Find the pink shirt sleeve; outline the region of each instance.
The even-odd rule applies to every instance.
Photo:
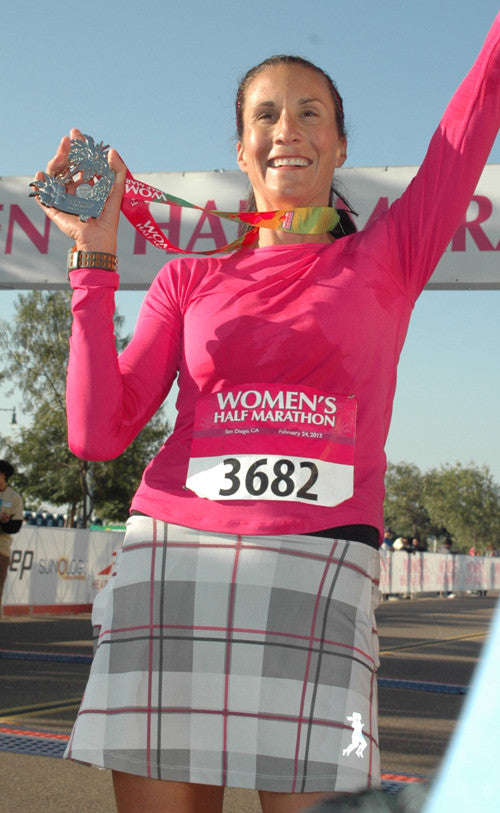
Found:
[[[116,351],[114,337],[114,292],[118,286],[118,274],[105,271],[80,269],[71,273],[71,283],[74,290],[72,303],[73,319],[66,392],[69,446],[76,455],[89,460],[112,459],[123,452],[158,409],[168,393],[178,369],[180,348],[181,322],[178,306],[166,292],[158,290],[159,282],[153,283],[140,312],[137,329],[126,350],[119,356]]]
[[[403,194],[390,208],[388,217],[383,217],[363,234],[368,250],[376,252],[386,251],[385,260],[390,273],[395,275],[413,300],[417,298],[431,275],[464,216],[498,132],[500,124],[500,13],[496,18],[474,64],[452,98],[430,143],[424,160],[415,177]]]

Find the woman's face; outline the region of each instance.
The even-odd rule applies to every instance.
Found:
[[[265,211],[303,206],[328,206],[331,184],[335,169],[343,164],[346,158],[346,138],[339,136],[334,105],[326,80],[315,71],[304,66],[282,64],[265,69],[253,78],[247,87],[243,111],[243,136],[237,147],[237,158],[240,169],[248,174],[259,211]]]

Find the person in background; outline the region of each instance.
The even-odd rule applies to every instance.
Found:
[[[386,530],[384,534],[384,538],[381,546],[381,550],[387,550],[393,552],[393,535],[390,530]]]
[[[411,554],[415,551],[413,547],[412,542],[409,538],[410,537],[403,537],[403,548],[401,548],[409,554]]]
[[[0,614],[2,599],[3,589],[9,567],[12,542],[12,535],[18,533],[22,525],[23,517],[23,503],[21,495],[7,484],[14,473],[14,468],[11,463],[5,460],[0,460]]]
[[[399,537],[394,541],[393,548],[394,551],[403,551],[408,553],[412,553],[412,545],[408,537]]]
[[[456,555],[456,552],[453,548],[453,542],[450,537],[446,537],[444,542],[439,549],[438,552],[442,554]],[[453,591],[450,590],[446,591],[441,591],[440,595],[447,598],[452,599],[456,597],[456,595]]]
[[[390,553],[394,553],[394,537],[392,532],[390,529],[386,529],[384,533],[384,538],[380,547],[381,551],[386,551]],[[396,598],[395,594],[383,593],[381,598],[385,601],[392,598]]]
[[[412,552],[416,553],[417,552],[423,552],[427,551],[427,547],[425,543],[422,543],[422,542],[418,536],[414,536],[411,543],[412,551]]]
[[[455,555],[456,551],[453,548],[453,542],[450,537],[446,537],[444,542],[439,549],[439,553]]]

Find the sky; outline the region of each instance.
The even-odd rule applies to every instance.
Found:
[[[344,99],[349,139],[347,167],[418,165],[447,102],[472,63],[499,8],[498,0],[412,0],[348,0],[294,0],[272,4],[263,0],[180,0],[61,1],[0,0],[0,80],[0,176],[33,176],[52,156],[60,139],[74,126],[117,147],[133,173],[236,169],[235,151],[234,98],[238,80],[252,66],[273,53],[295,53],[312,60],[332,75]],[[393,420],[386,449],[389,461],[414,463],[423,471],[446,464],[486,466],[500,484],[500,457],[498,348],[500,344],[500,291],[431,291],[424,292],[416,305],[400,364]],[[8,395],[5,387],[0,390],[0,435],[18,431],[10,425],[10,410],[15,405],[19,424],[27,423],[18,394]],[[118,308],[126,320],[126,329],[132,332],[143,292],[123,292],[118,295]],[[12,318],[17,292],[0,289],[0,318]],[[500,141],[498,137],[488,161],[500,164]],[[175,417],[170,396],[168,415]]]

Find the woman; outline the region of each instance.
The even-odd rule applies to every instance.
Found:
[[[374,616],[378,595],[378,546],[383,534],[384,445],[389,425],[398,359],[413,306],[465,212],[497,132],[500,118],[500,16],[472,69],[448,107],[415,180],[388,212],[361,232],[338,238],[338,232],[302,235],[261,228],[256,245],[223,257],[172,260],[160,271],[147,294],[132,341],[118,359],[114,347],[112,317],[117,273],[83,266],[71,272],[74,319],[68,376],[69,443],[75,453],[92,460],[119,455],[161,404],[178,374],[178,419],[173,433],[148,467],[134,499],[116,575],[96,601],[93,618],[99,634],[92,672],[67,754],[73,759],[112,768],[118,810],[221,811],[224,785],[257,788],[265,813],[303,811],[324,797],[380,784],[376,697],[377,641]],[[255,67],[243,80],[237,95],[238,165],[248,175],[259,211],[329,205],[332,177],[347,157],[342,102],[332,81],[313,64],[280,56]],[[116,233],[126,168],[114,150],[108,157],[117,178],[101,218],[86,223],[51,209],[48,215],[75,241],[77,251],[116,253]],[[66,163],[70,140],[64,138],[47,171],[56,174]],[[114,258],[104,257],[104,268],[113,268]]]

